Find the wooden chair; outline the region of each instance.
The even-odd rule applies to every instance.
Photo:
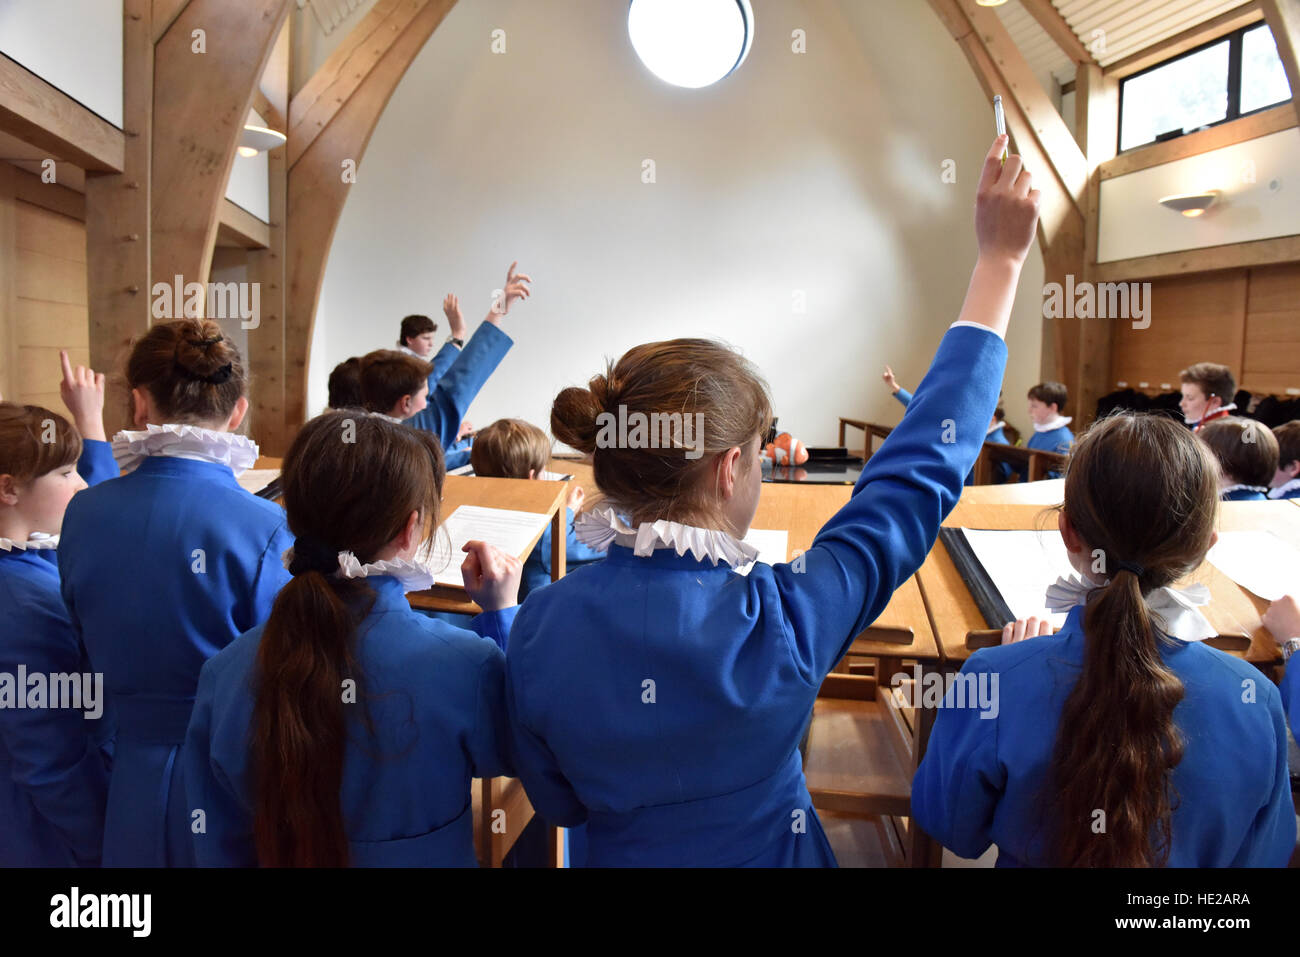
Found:
[[[935,867],[941,863],[942,848],[910,821],[911,780],[933,724],[934,710],[910,712],[897,689],[878,687],[875,674],[835,673],[828,676],[816,701],[804,769],[810,794],[819,813],[826,812],[830,822],[847,817],[863,828],[874,828],[883,850],[883,863],[894,866]],[[842,665],[852,672],[865,670],[846,660]]]

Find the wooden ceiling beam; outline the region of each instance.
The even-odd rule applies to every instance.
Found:
[[[1300,0],[1261,0],[1262,11],[1274,38],[1292,93],[1291,105],[1300,123]]]
[[[125,161],[125,140],[123,132],[63,92],[0,53],[0,129],[38,148],[49,151],[51,157],[68,161],[89,171],[121,172]]]
[[[1039,24],[1049,36],[1066,55],[1077,64],[1095,63],[1095,59],[1079,37],[1050,0],[1021,0],[1022,6]]]

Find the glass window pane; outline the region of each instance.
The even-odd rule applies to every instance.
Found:
[[[1123,120],[1120,149],[1126,150],[1155,140],[1158,135],[1175,129],[1187,131],[1224,120],[1227,113],[1229,40],[1220,43],[1124,82],[1123,101]]]
[[[1278,54],[1273,36],[1266,25],[1243,34],[1241,103],[1240,112],[1244,114],[1289,99],[1291,94],[1283,65]]]

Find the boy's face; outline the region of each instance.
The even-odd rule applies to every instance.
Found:
[[[1046,404],[1036,398],[1030,398],[1028,402],[1028,413],[1032,421],[1038,425],[1045,424],[1055,418],[1059,413],[1056,403]]]
[[[435,331],[430,331],[406,340],[407,347],[420,356],[426,358],[432,354],[434,350]]]
[[[1192,424],[1199,421],[1221,403],[1216,397],[1207,397],[1201,386],[1197,383],[1185,382],[1181,386],[1180,408],[1187,423]]]

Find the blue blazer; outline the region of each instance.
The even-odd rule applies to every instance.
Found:
[[[519,598],[520,603],[533,591],[551,583],[552,567],[551,555],[552,527],[549,523],[541,538],[524,563]],[[589,547],[578,540],[573,529],[574,519],[572,509],[566,508],[566,575],[579,566],[604,559],[606,553]]]
[[[86,711],[67,708],[21,709],[0,706],[0,866],[47,867],[94,866],[100,864],[114,725],[110,708],[100,699],[101,716],[88,719]],[[0,605],[5,627],[0,633],[0,674],[13,676],[17,695],[26,691],[16,685],[19,665],[29,674],[90,674],[92,669],[62,601],[55,549],[20,551],[0,551]],[[85,440],[77,469],[89,486],[119,475],[109,442]]]
[[[513,340],[495,325],[483,322],[435,385],[431,385],[426,408],[405,421],[408,425],[431,432],[437,436],[444,450],[455,447],[457,432],[471,403],[513,344]],[[466,463],[469,455],[466,449],[463,461],[448,462],[449,469]]]
[[[1077,679],[1084,655],[1083,607],[1075,607],[1059,633],[975,652],[960,671],[990,684],[996,675],[996,717],[985,718],[991,709],[954,708],[951,692],[939,712],[924,758],[913,779],[912,818],[928,833],[962,857],[977,858],[992,844],[999,846],[998,866],[1051,866],[1052,798],[1047,777],[1062,708]],[[1285,866],[1295,847],[1296,825],[1288,775],[1286,727],[1278,691],[1256,668],[1203,642],[1161,643],[1161,659],[1183,682],[1186,692],[1173,717],[1185,741],[1184,757],[1171,774],[1179,805],[1173,813],[1171,867]]]
[[[471,623],[474,633],[413,612],[397,579],[380,575],[369,579],[377,598],[354,638],[358,663],[357,703],[348,710],[349,731],[340,797],[352,863],[357,866],[476,866],[471,811],[471,778],[512,774],[504,700],[504,647],[516,607],[477,616]],[[254,787],[249,738],[255,702],[255,677],[263,623],[237,639],[203,667],[185,752],[188,803],[206,811],[205,827],[193,837],[197,862],[204,866],[257,866],[253,829]],[[366,730],[362,709],[367,709],[375,732]]]
[[[180,754],[201,667],[208,658],[267,617],[275,595],[288,577],[280,558],[293,541],[280,506],[242,490],[228,466],[177,457],[151,456],[133,472],[77,494],[67,510],[59,550],[63,599],[96,671],[101,673],[119,725],[106,815],[103,865],[108,866],[171,866],[192,864],[191,809],[185,801]]]
[[[833,866],[835,861],[806,788],[797,746],[822,681],[861,630],[881,613],[895,589],[921,566],[983,442],[1005,368],[1006,346],[992,331],[959,326],[947,332],[905,418],[866,465],[849,501],[822,529],[810,549],[791,564],[756,565],[747,577],[667,548],[644,558],[613,544],[605,557],[532,594],[519,612],[507,657],[507,696],[519,775],[537,812],[562,827],[588,823],[588,860],[592,865]]]

